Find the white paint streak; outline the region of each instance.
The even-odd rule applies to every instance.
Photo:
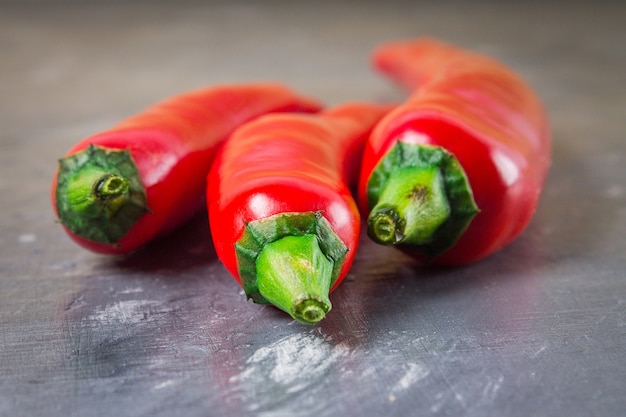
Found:
[[[618,184],[614,184],[610,186],[609,186],[606,191],[608,197],[611,198],[615,198],[615,199],[623,197],[625,195],[625,191],[624,187]]]
[[[376,372],[376,368],[373,366],[363,370],[361,374],[361,378],[367,378],[372,376],[375,375]]]
[[[153,389],[158,390],[174,385],[176,383],[172,380],[166,380],[168,381],[164,381],[154,386]]]
[[[465,409],[467,406],[465,403],[463,395],[459,392],[457,390],[455,386],[451,384],[444,378],[447,389],[435,395],[434,400],[435,400],[430,409],[434,413],[439,412],[446,403],[450,402],[450,398],[452,398],[458,403]]]
[[[143,292],[143,288],[139,287],[134,287],[136,288],[127,288],[119,292],[119,294],[128,294],[139,293]]]
[[[543,346],[531,355],[531,358],[535,358],[547,348],[547,346],[545,345]]]
[[[126,301],[119,301],[107,306],[100,310],[96,311],[87,318],[91,320],[104,322],[129,323],[137,323],[145,319],[145,313],[147,313],[151,306],[158,305],[158,301],[142,300],[128,300]]]
[[[486,383],[483,389],[483,399],[489,401],[493,401],[496,397],[499,390],[504,380],[504,376],[500,375],[496,380],[491,380]]]
[[[244,371],[232,377],[230,381],[236,383],[247,382],[251,384],[260,383],[269,377],[274,383],[284,386],[289,394],[304,390],[308,385],[324,375],[330,367],[336,363],[338,359],[349,354],[348,348],[343,344],[333,345],[322,339],[311,334],[295,334],[279,340],[256,351],[248,358]]]
[[[443,392],[440,392],[435,395],[433,404],[431,405],[430,410],[433,413],[438,413],[445,403],[444,394]]]
[[[429,375],[430,371],[422,365],[415,363],[410,362],[406,366],[406,371],[393,387],[391,391],[395,393],[406,390],[412,386],[419,381],[423,379]]]
[[[23,234],[19,235],[18,240],[21,243],[30,243],[35,242],[37,238],[35,234],[34,234],[26,233],[28,234]]]

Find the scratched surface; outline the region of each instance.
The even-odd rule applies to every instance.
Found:
[[[118,2],[47,2],[0,3],[0,416],[408,416],[623,416],[626,409],[626,130],[626,55],[624,51],[626,5],[616,3],[545,3],[408,3],[290,2],[253,3]],[[367,52],[380,41],[419,35],[433,35],[490,54],[516,68],[536,88],[548,106],[554,133],[554,164],[536,216],[525,234],[506,250],[481,263],[462,269],[423,269],[402,254],[363,240],[350,276],[332,296],[333,310],[318,327],[301,326],[272,308],[250,304],[216,258],[203,213],[173,235],[131,256],[110,258],[91,254],[73,244],[56,223],[49,204],[49,185],[57,160],[76,140],[96,132],[170,94],[209,84],[278,78],[331,104],[354,99],[396,99],[402,95],[368,67]]]

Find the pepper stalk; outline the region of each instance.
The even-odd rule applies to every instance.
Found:
[[[367,184],[368,205],[371,209],[368,218],[368,236],[378,243],[402,247],[410,247],[428,258],[434,258],[449,249],[461,236],[479,210],[473,198],[471,187],[463,169],[458,161],[452,154],[440,147],[402,142],[398,141],[376,167]]]
[[[150,211],[147,205],[146,192],[134,162],[128,150],[110,149],[98,146],[92,144],[83,150],[59,160],[56,193],[56,207],[60,222],[78,236],[91,241],[113,245],[126,234],[145,213]]]
[[[238,268],[243,288],[248,299],[260,304],[271,304],[291,315],[296,320],[304,324],[316,324],[333,308],[328,295],[342,268],[348,248],[334,233],[330,224],[323,216],[321,212],[306,212],[304,213],[282,213],[247,223],[242,236],[235,244]]]

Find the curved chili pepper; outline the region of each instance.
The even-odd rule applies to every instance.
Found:
[[[528,85],[510,69],[490,58],[432,39],[419,39],[389,43],[378,48],[372,56],[375,66],[411,92],[407,100],[388,114],[374,130],[366,146],[359,188],[359,203],[368,217],[368,233],[377,243],[393,245],[423,261],[446,265],[459,265],[471,263],[492,254],[511,242],[523,231],[533,216],[550,164],[550,144],[548,123],[542,104]]]
[[[133,251],[157,236],[166,234],[199,210],[204,202],[207,175],[213,159],[224,139],[238,126],[256,117],[270,112],[291,111],[315,112],[321,108],[317,102],[299,95],[283,85],[270,83],[257,83],[212,87],[179,95],[159,103],[103,132],[79,141],[61,160],[52,185],[52,203],[62,225],[71,238],[80,245],[95,252],[111,254]]]
[[[283,310],[302,323],[312,324],[322,319],[331,307],[328,295],[344,278],[352,264],[360,233],[360,217],[356,203],[351,194],[350,186],[357,184],[363,145],[374,124],[389,110],[389,106],[360,103],[351,103],[313,115],[278,114],[261,117],[239,128],[227,141],[216,158],[209,177],[207,197],[212,238],[219,259],[245,291],[247,297],[257,303],[271,304]]]

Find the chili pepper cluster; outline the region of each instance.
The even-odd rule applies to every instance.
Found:
[[[135,251],[156,237],[166,235],[203,208],[207,210],[213,245],[220,261],[254,302],[274,305],[301,323],[315,324],[331,310],[330,293],[342,282],[354,261],[362,228],[377,244],[392,245],[425,263],[455,266],[471,264],[496,252],[521,235],[534,214],[550,165],[550,138],[547,117],[537,94],[512,70],[494,59],[430,38],[386,43],[372,51],[373,65],[408,92],[404,102],[392,104],[348,102],[330,109],[280,83],[257,83],[214,86],[172,97],[106,130],[77,142],[60,161],[52,186],[52,205],[64,229],[76,243],[96,253],[115,254]]]

